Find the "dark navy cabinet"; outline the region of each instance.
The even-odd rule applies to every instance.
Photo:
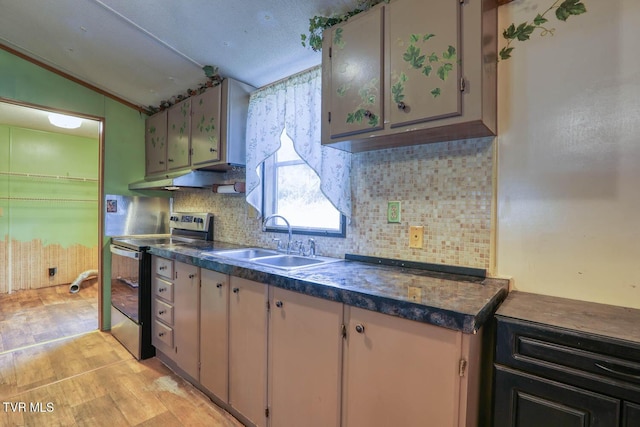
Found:
[[[496,317],[496,348],[494,370],[494,398],[493,427],[640,427],[640,346],[638,342],[625,340],[614,337],[593,334],[579,328],[573,329],[528,320],[526,314],[520,318],[504,315],[498,310]],[[630,323],[631,331],[637,330],[638,323]]]

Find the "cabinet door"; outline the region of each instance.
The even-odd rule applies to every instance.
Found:
[[[265,426],[266,422],[267,360],[267,315],[266,307],[268,287],[263,284],[232,276],[229,281],[231,290],[229,308],[229,404],[235,409],[257,426]]]
[[[461,332],[352,307],[346,307],[345,311],[348,319],[343,385],[343,427],[384,427],[393,426],[414,427],[435,426],[442,427],[458,425],[458,417],[460,386],[459,366],[461,355]]]
[[[333,27],[325,32],[324,37],[330,39],[330,60],[331,86],[326,115],[322,120],[327,120],[330,127],[330,137],[334,138],[383,129],[383,60],[382,56],[383,38],[382,13],[385,8],[381,7],[369,13],[360,15],[348,21],[345,25]]]
[[[541,426],[550,427],[582,427],[587,426],[594,427],[619,426],[620,401],[616,399],[511,369],[497,364],[495,370],[494,426],[499,427],[537,427]]]
[[[229,276],[218,272],[202,269],[201,274],[200,325],[200,358],[201,362],[200,383],[207,389],[224,402],[228,402],[228,313],[229,291]]]
[[[625,402],[623,412],[623,421],[621,425],[624,427],[635,427],[640,426],[640,404],[636,404],[628,402]]]
[[[146,164],[145,175],[151,175],[157,173],[164,172],[167,167],[166,163],[167,149],[167,111],[165,110],[146,119],[145,126],[145,152]]]
[[[174,303],[174,325],[175,361],[182,370],[198,381],[199,375],[198,363],[199,359],[199,287],[200,281],[198,267],[180,262],[175,262]]]
[[[272,427],[297,427],[301,425],[308,427],[327,427],[340,425],[340,385],[342,337],[341,333],[342,317],[342,304],[272,287],[270,301],[269,338],[269,403],[271,423]]]
[[[188,98],[168,108],[167,117],[167,170],[175,170],[188,167],[190,163],[190,132],[191,102],[192,98]]]
[[[461,114],[460,69],[462,65],[459,61],[460,56],[460,2],[448,0],[432,0],[428,2],[421,0],[403,0],[391,3],[387,8],[385,25],[387,26],[389,45],[387,49],[390,75],[386,88],[390,97],[389,120],[392,128]]]
[[[203,93],[194,97],[191,106],[192,111],[191,116],[191,141],[192,153],[191,164],[196,165],[218,161],[220,160],[220,135],[221,125],[220,121],[221,117],[221,92],[222,84],[215,87],[210,88]]]

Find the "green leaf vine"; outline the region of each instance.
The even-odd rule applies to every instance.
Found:
[[[514,49],[512,43],[516,41],[528,41],[535,30],[540,30],[540,35],[545,36],[549,34],[553,36],[555,32],[555,28],[548,28],[546,25],[549,21],[546,16],[550,11],[555,10],[555,15],[557,19],[564,22],[571,16],[580,15],[587,12],[586,5],[580,0],[556,0],[552,5],[541,14],[537,14],[531,23],[527,21],[516,26],[513,22],[508,28],[503,31],[503,37],[507,40],[507,44],[499,51],[499,59],[504,60],[509,59]]]
[[[389,0],[361,0],[356,8],[341,14],[336,14],[328,16],[317,15],[309,19],[309,27],[308,34],[301,34],[301,40],[302,46],[310,48],[315,51],[322,51],[323,31],[345,21],[358,14],[370,9],[374,6],[383,2],[388,4]]]
[[[446,81],[452,71],[457,60],[457,56],[455,47],[449,45],[446,51],[442,52],[441,56],[434,52],[429,54],[423,53],[422,49],[418,44],[425,44],[436,35],[430,33],[423,34],[411,34],[409,37],[409,45],[403,55],[403,60],[413,69],[421,70],[422,74],[426,77],[430,77],[436,66],[436,74],[442,81]],[[397,104],[404,100],[404,94],[405,84],[408,80],[407,76],[403,71],[398,77],[391,89],[394,102]],[[435,98],[441,95],[441,89],[436,87],[429,92]]]
[[[361,101],[356,110],[347,114],[347,123],[360,123],[366,119],[369,126],[374,127],[379,125],[379,116],[371,112],[367,107],[375,105],[378,94],[377,84],[378,86],[378,79],[373,79],[358,91]]]

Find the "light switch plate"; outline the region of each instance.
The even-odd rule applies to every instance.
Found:
[[[410,226],[409,245],[410,248],[423,248],[423,244],[424,226]]]
[[[388,201],[387,216],[388,223],[401,223],[401,201]]]

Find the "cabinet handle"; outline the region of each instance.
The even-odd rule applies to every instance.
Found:
[[[166,334],[164,332],[160,332],[158,335],[160,337],[162,337]]]
[[[407,107],[405,103],[404,102],[401,102],[397,103],[398,110],[399,109],[404,111]]]
[[[211,148],[208,150],[212,153],[217,152],[217,149],[213,148]]]
[[[158,315],[164,315],[166,312],[166,310],[160,310],[158,313]]]
[[[158,291],[160,293],[164,292],[168,289],[164,288],[159,288]]]
[[[160,265],[159,270],[166,270],[167,267],[165,266],[161,266]]]
[[[276,304],[275,302],[276,307],[281,308],[283,306],[283,302],[279,300],[277,302],[276,300]]]
[[[160,164],[162,165],[166,163],[163,161],[159,161],[159,165]]]
[[[361,334],[364,333],[365,328],[364,325],[360,324],[357,324],[355,327],[356,332]]]
[[[168,162],[174,162],[174,159],[169,158],[168,160],[167,158]]]
[[[197,276],[194,274],[190,274],[187,276],[191,279],[195,278]]]
[[[239,288],[233,288],[232,292],[237,294],[238,292],[239,294]]]
[[[373,115],[373,114],[370,110],[366,110],[364,113],[364,116],[368,118],[372,117]]]
[[[221,289],[223,285],[222,283],[218,283],[216,286],[216,288],[220,289],[220,287]]]
[[[640,379],[640,375],[638,374],[634,374],[615,369],[616,368],[606,366],[599,363],[595,363],[595,366],[607,372],[608,372],[628,378],[635,379]]]

